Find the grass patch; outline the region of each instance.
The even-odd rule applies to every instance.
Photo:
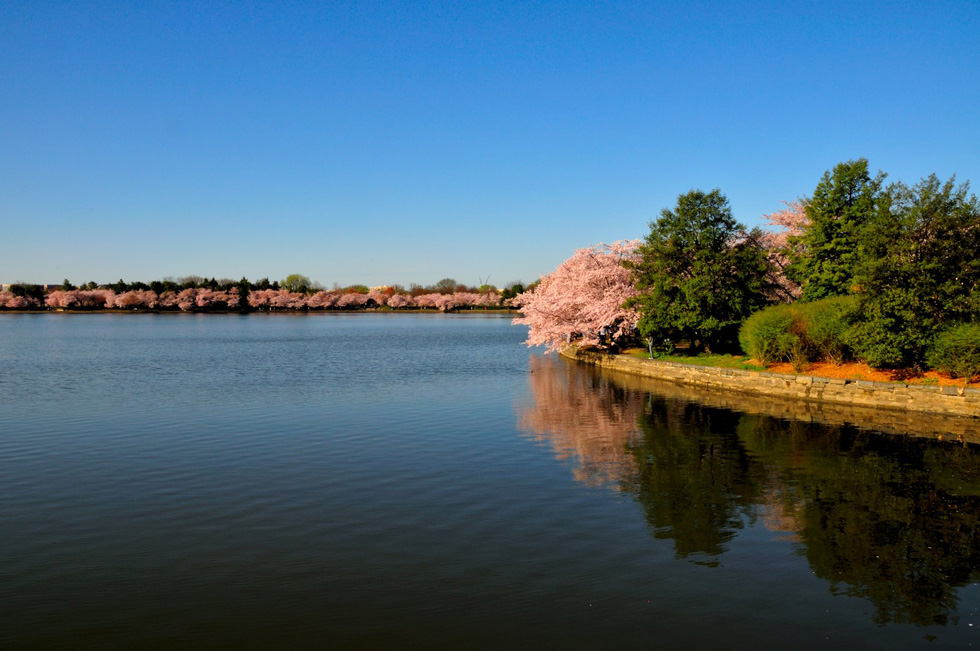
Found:
[[[689,355],[675,353],[670,355],[654,355],[654,360],[723,368],[728,368],[755,371],[765,371],[766,367],[751,362],[751,358],[746,356],[711,354]],[[650,359],[649,351],[639,348],[625,350],[626,355],[642,359]]]

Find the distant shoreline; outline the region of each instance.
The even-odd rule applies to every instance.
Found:
[[[28,309],[24,310],[8,309],[0,309],[0,316],[30,314],[30,315],[57,314],[83,315],[90,314],[123,314],[127,315],[144,314],[175,315],[291,315],[370,314],[419,314],[442,315],[468,315],[481,314],[518,315],[521,311],[510,308],[468,308],[446,311],[435,308],[400,308],[396,309],[374,308],[346,309],[340,308],[303,310],[305,309],[250,310],[246,311],[230,310],[202,310],[196,311],[145,309],[59,309]]]

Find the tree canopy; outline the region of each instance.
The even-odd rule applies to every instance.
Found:
[[[521,309],[523,316],[514,320],[515,324],[530,326],[527,345],[545,345],[548,351],[556,350],[573,338],[580,337],[584,343],[598,343],[603,332],[614,340],[632,333],[638,316],[634,310],[624,307],[624,303],[636,294],[630,271],[623,265],[624,261],[632,260],[638,240],[595,245],[578,250],[552,273],[546,276],[532,289],[513,298],[513,305]]]
[[[631,264],[640,294],[629,303],[640,312],[639,328],[641,333],[657,343],[675,344],[683,338],[709,350],[734,344],[739,325],[748,315],[766,305],[773,291],[771,265],[759,230],[748,232],[732,215],[727,198],[716,188],[710,192],[694,190],[679,196],[675,209],[664,209],[659,219],[650,223],[650,232],[637,251],[639,259]]]
[[[861,236],[857,273],[859,304],[851,341],[858,356],[878,367],[923,366],[931,343],[940,332],[956,324],[980,320],[980,201],[970,193],[968,184],[956,185],[954,178],[944,183],[932,174],[912,188],[900,182],[890,186],[881,200],[881,209],[870,218]]]
[[[864,226],[875,215],[882,197],[883,172],[871,178],[868,168],[868,161],[862,158],[837,164],[831,171],[825,172],[813,193],[803,204],[808,224],[801,235],[789,238],[791,264],[787,271],[788,276],[802,287],[801,299],[808,301],[834,296],[846,295],[853,290],[857,271],[859,242]]]

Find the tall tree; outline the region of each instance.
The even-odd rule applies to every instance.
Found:
[[[860,286],[857,322],[852,331],[851,344],[859,356],[876,367],[923,366],[928,347],[940,331],[957,323],[980,320],[980,201],[970,193],[968,184],[956,185],[954,178],[942,184],[933,174],[912,188],[900,183],[889,186],[881,210],[869,223],[862,238],[862,260],[858,277]]]
[[[812,197],[803,202],[808,223],[800,236],[790,238],[790,266],[786,274],[802,287],[801,299],[807,301],[852,293],[858,261],[858,249],[860,234],[877,209],[882,197],[882,186],[885,175],[880,172],[874,177],[870,176],[867,160],[863,158],[841,163],[825,173],[815,189]]]
[[[749,232],[733,218],[727,198],[716,189],[707,193],[696,189],[679,196],[675,210],[663,209],[660,219],[650,224],[650,232],[638,250],[639,260],[632,264],[640,294],[630,302],[640,312],[639,330],[652,341],[674,344],[683,339],[709,350],[734,344],[739,324],[749,315],[767,304],[771,293],[771,266],[758,229]]]

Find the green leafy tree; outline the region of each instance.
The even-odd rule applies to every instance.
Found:
[[[636,283],[641,295],[629,303],[640,312],[639,330],[652,342],[673,344],[685,339],[708,350],[731,346],[735,343],[739,326],[745,318],[768,303],[767,293],[770,289],[769,262],[757,229],[749,232],[733,218],[727,199],[718,189],[706,193],[697,189],[679,196],[675,210],[664,209],[659,220],[650,223],[651,230],[638,250],[640,261],[628,264],[636,273]]]
[[[866,158],[841,163],[823,175],[812,196],[804,202],[808,223],[801,236],[790,237],[790,264],[786,274],[802,288],[801,300],[808,301],[849,294],[854,286],[859,258],[859,241],[865,225],[877,211],[882,196],[883,172],[871,178]]]
[[[443,278],[436,283],[433,288],[436,293],[447,294],[453,293],[456,289],[458,284],[456,280],[452,278]]]
[[[251,289],[251,285],[247,278],[243,276],[236,286],[238,290],[239,300],[239,312],[244,313],[250,311],[250,306],[248,300],[249,294]]]
[[[285,279],[280,282],[280,286],[283,288],[293,292],[306,293],[312,285],[310,278],[300,274],[290,274]]]
[[[938,333],[958,323],[980,320],[976,297],[980,290],[980,201],[970,193],[968,184],[956,185],[954,178],[942,184],[934,174],[911,188],[899,182],[889,187],[881,210],[869,223],[862,237],[862,261],[858,281],[861,289],[856,322],[850,334],[851,344],[859,356],[875,367],[924,366],[927,352]]]

